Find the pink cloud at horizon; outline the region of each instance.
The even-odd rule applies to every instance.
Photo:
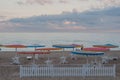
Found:
[[[64,21],[63,25],[64,24],[67,25],[72,24],[76,24],[76,22],[70,21]]]

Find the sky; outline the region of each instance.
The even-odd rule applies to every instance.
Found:
[[[120,0],[0,0],[0,32],[120,32]]]

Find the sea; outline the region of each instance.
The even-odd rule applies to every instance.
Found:
[[[57,44],[83,44],[85,48],[86,47],[92,47],[92,45],[98,45],[111,44],[115,45],[120,46],[120,36],[119,33],[0,33],[0,45],[12,44],[16,44],[31,45],[45,45],[45,47],[52,47],[52,45]],[[13,51],[16,49],[11,48],[13,49],[9,48],[1,47],[1,50],[6,51]],[[22,50],[35,50],[32,48],[27,48],[23,49],[17,49],[21,51]],[[120,50],[120,47],[118,48],[112,49],[115,50]]]

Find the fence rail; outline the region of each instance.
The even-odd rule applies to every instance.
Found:
[[[65,67],[50,65],[51,66],[40,66],[34,65],[30,66],[29,64],[29,66],[21,65],[20,68],[20,78],[25,77],[71,77],[69,76],[74,77],[85,77],[89,76],[87,77],[91,76],[92,77],[97,76],[102,77],[106,76],[115,77],[116,75],[116,67],[115,65],[109,66],[71,66],[73,67],[69,66],[65,66]]]

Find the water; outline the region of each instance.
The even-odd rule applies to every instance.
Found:
[[[0,44],[20,44],[31,45],[35,44],[46,45],[46,47],[50,47],[54,44],[74,44],[72,43],[77,44],[82,44],[86,47],[91,47],[92,45],[99,44],[112,44],[120,46],[120,37],[118,33],[0,33]],[[13,49],[3,48],[2,50],[15,50]],[[116,48],[119,49],[120,49],[120,48]],[[19,50],[21,50],[20,48]]]

